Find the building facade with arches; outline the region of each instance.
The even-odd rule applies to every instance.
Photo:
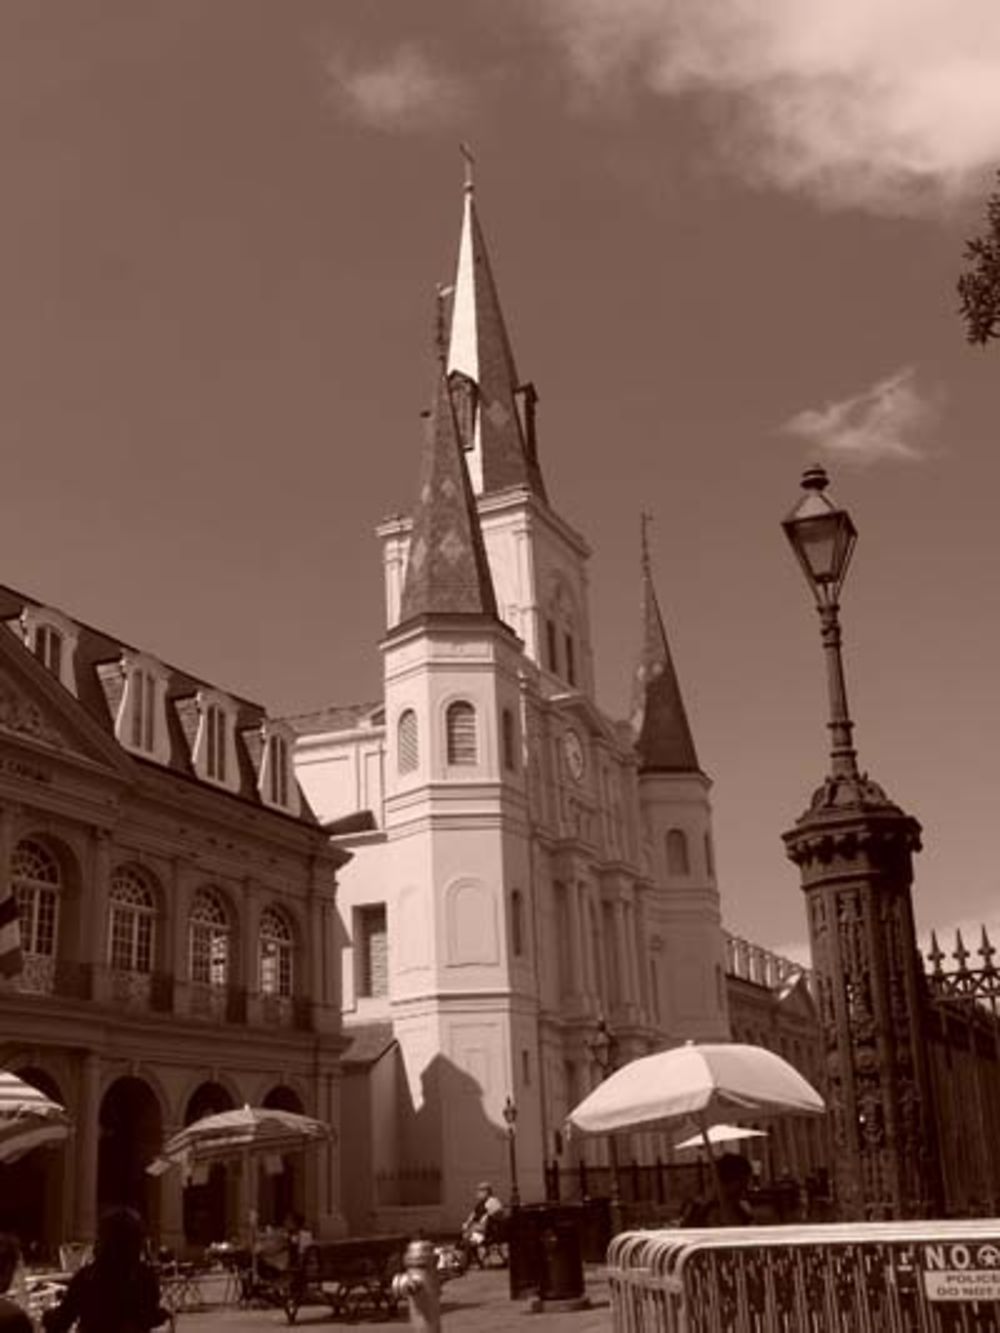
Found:
[[[51,1259],[62,1242],[92,1239],[101,1208],[123,1202],[139,1208],[158,1242],[178,1250],[241,1234],[252,1184],[265,1219],[277,1220],[293,1204],[321,1231],[341,1229],[339,1147],[326,1148],[307,1165],[295,1158],[272,1161],[253,1183],[231,1166],[185,1183],[174,1170],[158,1177],[146,1172],[168,1135],[204,1114],[249,1103],[273,1105],[320,1116],[339,1128],[341,1029],[335,876],[349,855],[330,844],[299,788],[290,764],[292,734],[251,701],[234,697],[12,590],[0,587],[0,860],[20,912],[21,970],[0,982],[0,1062],[69,1108],[75,1128],[69,1143],[0,1168],[0,1229],[17,1231],[27,1246]]]

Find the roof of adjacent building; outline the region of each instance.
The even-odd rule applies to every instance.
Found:
[[[642,643],[634,681],[632,719],[636,747],[640,760],[640,772],[700,772],[699,763],[653,582],[644,519],[642,542]]]
[[[258,785],[263,746],[260,730],[265,722],[276,722],[261,705],[170,664],[157,655],[74,618],[62,610],[5,585],[0,585],[0,624],[29,652],[19,633],[21,616],[28,610],[39,613],[41,620],[48,612],[72,628],[78,637],[72,664],[75,702],[116,742],[116,718],[125,685],[119,667],[127,655],[151,661],[161,669],[166,679],[166,722],[170,754],[165,764],[129,749],[130,757],[200,782],[207,788],[264,806]],[[198,722],[197,696],[203,691],[223,698],[234,708],[234,743],[238,780],[234,791],[201,778],[194,768],[192,753]],[[300,788],[298,816],[267,805],[275,814],[315,825],[317,820]]]
[[[367,727],[380,727],[384,721],[384,704],[381,700],[344,705],[332,704],[304,713],[285,716],[282,720],[299,736],[321,734],[327,732],[344,732]]]
[[[419,491],[412,522],[408,559],[400,606],[400,624],[427,615],[466,615],[496,617],[497,609],[491,574],[464,457],[450,387],[443,366],[439,366],[433,410],[426,422]]]
[[[375,1063],[389,1050],[396,1040],[391,1022],[373,1022],[345,1027],[344,1036],[350,1038],[350,1045],[341,1053],[341,1064],[367,1067]]]
[[[476,386],[476,404],[471,420],[473,437],[462,440],[467,449],[478,443],[482,464],[482,492],[487,493],[524,485],[544,499],[544,484],[536,456],[533,429],[524,431],[516,397],[522,391],[477,211],[471,182],[467,182],[457,269],[453,292],[446,366],[449,377],[463,377]],[[534,392],[532,387],[529,410],[533,412]]]

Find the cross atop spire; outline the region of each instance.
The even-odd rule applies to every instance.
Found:
[[[545,491],[534,448],[534,398],[525,408],[528,439],[518,400],[524,391],[518,375],[476,209],[473,155],[466,144],[461,145],[465,168],[463,222],[451,308],[447,369],[453,388],[458,387],[466,402],[456,401],[463,446],[466,451],[475,493],[490,493],[516,486],[526,486],[544,500]]]
[[[464,189],[466,194],[472,194],[474,191],[474,174],[475,158],[468,144],[463,141],[460,145],[460,151],[463,157],[464,165]]]
[[[642,644],[634,681],[632,719],[636,748],[640,757],[640,772],[699,772],[700,768],[678,681],[672,660],[652,577],[648,532],[653,517],[645,511],[640,518],[642,585]]]

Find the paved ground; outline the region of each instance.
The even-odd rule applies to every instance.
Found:
[[[510,1301],[507,1270],[472,1271],[447,1283],[443,1290],[442,1326],[445,1333],[511,1333],[515,1330],[536,1333],[611,1333],[612,1324],[606,1285],[600,1268],[587,1268],[587,1293],[593,1305],[587,1311],[530,1313],[527,1300]],[[243,1310],[214,1304],[198,1311],[184,1311],[177,1317],[177,1333],[235,1333],[239,1330],[276,1330],[289,1328],[283,1312],[272,1310]],[[296,1327],[313,1330],[345,1327],[332,1319],[329,1309],[305,1306],[298,1315]],[[403,1333],[409,1322],[402,1311],[394,1320],[363,1319],[352,1325],[360,1333]],[[216,1293],[208,1291],[205,1295],[211,1300]]]

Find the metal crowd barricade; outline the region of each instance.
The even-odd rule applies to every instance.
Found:
[[[1000,1333],[1000,1219],[966,1221],[928,1221],[626,1232],[613,1239],[607,1258],[614,1329],[619,1333]]]

